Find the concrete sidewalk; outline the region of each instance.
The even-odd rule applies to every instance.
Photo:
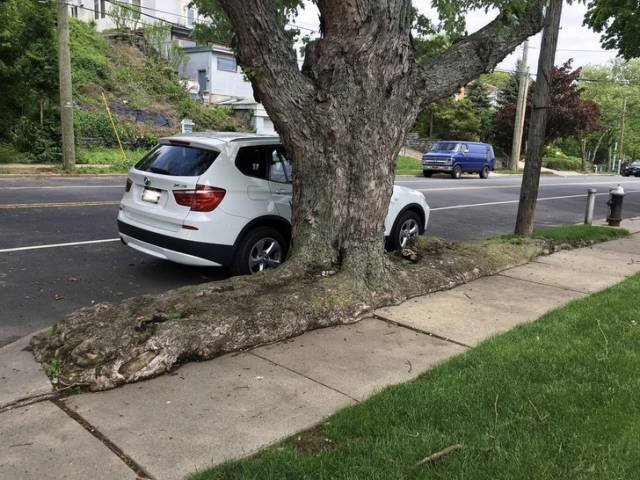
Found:
[[[640,271],[640,221],[628,221],[623,225],[635,235],[589,248],[557,253],[518,267],[449,290],[414,299],[396,307],[380,309],[374,317],[354,325],[317,330],[290,340],[205,362],[187,364],[171,374],[106,392],[71,396],[62,400],[47,400],[50,384],[29,353],[21,351],[27,340],[0,348],[0,478],[40,479],[120,479],[133,478],[181,479],[187,474],[230,459],[247,455],[294,433],[313,426],[340,409],[363,400],[388,385],[408,381],[441,362],[494,335],[534,319],[567,302],[615,284]],[[22,398],[35,396],[40,402],[20,407]]]

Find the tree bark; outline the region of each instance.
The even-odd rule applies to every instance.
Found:
[[[542,1],[534,2],[515,22],[512,16],[502,15],[482,30],[461,40],[444,54],[418,66],[414,59],[411,37],[411,1],[318,0],[323,36],[307,44],[304,65],[300,70],[273,0],[219,0],[236,33],[238,58],[252,82],[256,96],[265,106],[293,162],[293,243],[287,269],[325,270],[340,269],[371,285],[383,279],[387,268],[383,249],[384,221],[393,187],[395,164],[402,142],[423,104],[445,97],[481,73],[492,68],[525,38],[537,32],[542,27]]]
[[[555,58],[563,0],[550,0],[545,22],[540,55],[538,63],[538,69],[528,136],[528,145],[523,176],[515,231],[516,235],[532,235],[536,203],[538,194],[540,174],[545,143],[545,139],[548,111],[550,107],[550,99],[551,75]]]

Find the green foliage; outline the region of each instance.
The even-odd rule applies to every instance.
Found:
[[[56,119],[47,118],[43,124],[30,119],[25,116],[21,116],[12,131],[12,142],[15,146],[18,152],[23,153],[30,162],[54,163],[60,160],[61,154],[58,125]]]
[[[117,146],[117,139],[108,115],[105,111],[96,111],[76,110],[74,114],[74,119],[76,139],[77,143],[89,143],[93,145],[112,146]],[[130,140],[133,135],[131,127],[127,128],[122,122],[116,122],[116,128],[120,137],[121,141],[126,142]]]
[[[584,163],[582,159],[578,157],[564,156],[545,156],[543,159],[543,166],[554,170],[567,171],[581,171]]]
[[[95,93],[95,85],[97,81],[103,81],[108,77],[110,72],[109,57],[111,53],[111,49],[107,40],[88,24],[71,18],[70,23],[70,39],[73,90],[76,97],[86,91],[91,94]]]
[[[28,121],[39,121],[40,117],[47,122],[56,117],[58,109],[57,41],[55,26],[55,3],[51,2],[41,3],[36,0],[6,0],[0,3],[0,84],[2,88],[0,99],[0,140],[8,141],[14,133],[14,125],[23,117]]]
[[[439,139],[478,140],[480,137],[482,124],[481,120],[474,109],[473,104],[467,99],[460,100],[450,99],[446,99],[432,104],[419,114],[414,129],[424,137],[428,138]]]
[[[630,59],[640,57],[640,38],[637,34],[640,30],[640,3],[636,1],[622,0],[596,0],[588,3],[588,8],[585,18],[585,24],[589,26],[595,31],[602,34],[601,39],[602,46],[607,49],[616,49],[623,58]]]
[[[595,160],[606,161],[609,147],[613,148],[620,137],[621,117],[625,97],[627,102],[624,146],[625,158],[630,159],[640,158],[640,59],[631,60],[627,62],[617,59],[605,66],[588,66],[583,68],[580,85],[583,89],[583,97],[593,101],[599,106],[600,112],[598,122],[602,130],[585,137],[588,149],[594,151],[602,134],[604,138],[600,141],[599,150],[600,154]]]
[[[488,85],[491,85],[501,90],[505,89],[511,77],[511,74],[506,72],[495,71],[490,73],[481,75],[480,77],[480,81]]]

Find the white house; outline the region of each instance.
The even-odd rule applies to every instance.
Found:
[[[95,21],[98,31],[114,28],[115,24],[110,13],[112,8],[117,5],[130,9],[131,13],[143,24],[155,23],[159,21],[168,22],[177,26],[191,29],[198,18],[197,10],[193,7],[189,7],[190,0],[68,0],[69,7],[71,16],[87,22]]]

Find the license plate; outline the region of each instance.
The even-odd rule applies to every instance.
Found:
[[[162,193],[158,190],[149,188],[145,188],[143,191],[142,196],[142,200],[151,203],[155,203],[156,205],[159,201],[161,194]]]

